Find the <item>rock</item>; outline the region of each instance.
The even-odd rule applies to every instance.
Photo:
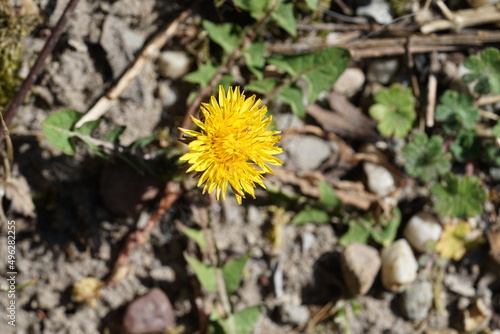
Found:
[[[367,6],[361,6],[356,9],[356,14],[359,16],[365,16],[373,18],[377,23],[382,24],[387,24],[391,23],[393,19],[390,13],[389,5],[386,1],[382,0],[371,0]]]
[[[416,279],[417,275],[418,265],[416,260],[409,245],[405,239],[399,239],[387,248],[383,249],[381,254],[382,262],[382,282],[385,288],[394,291],[402,291],[407,285],[412,283]]]
[[[378,82],[382,84],[387,84],[396,73],[399,67],[399,63],[397,59],[391,58],[385,58],[383,59],[375,59],[371,60],[368,66],[367,75],[367,80],[371,82]]]
[[[371,287],[380,269],[381,264],[381,260],[377,250],[370,246],[364,244],[354,243],[350,243],[344,250],[341,257],[341,265],[343,277],[350,292],[354,295],[363,295],[367,293]]]
[[[191,61],[184,51],[165,51],[160,54],[158,60],[159,70],[161,75],[166,78],[177,79],[181,77],[187,73],[189,69]]]
[[[477,298],[471,307],[464,311],[464,330],[468,332],[477,332],[484,329],[490,321],[492,316],[492,310],[482,299]]]
[[[153,288],[145,295],[135,300],[127,307],[124,318],[124,326],[127,332],[133,334],[138,334],[154,332],[164,332],[166,329],[175,327],[175,315],[171,304],[168,298],[160,288]]]
[[[404,314],[409,319],[413,321],[420,321],[427,317],[429,310],[432,305],[433,295],[432,289],[432,285],[427,281],[418,281],[414,283],[409,285],[408,285],[404,292],[400,296],[401,307]]]
[[[376,164],[369,162],[364,162],[363,167],[365,173],[367,177],[367,185],[370,191],[380,196],[381,197],[385,197],[394,191],[396,188],[394,177],[392,175],[386,168]]]
[[[289,159],[295,168],[300,171],[309,171],[317,169],[329,156],[333,152],[328,142],[318,137],[309,135],[293,135],[283,139],[282,144],[284,151],[289,154]]]
[[[424,252],[427,250],[427,246],[429,242],[437,242],[440,237],[442,232],[442,228],[438,221],[431,215],[423,212],[420,212],[415,215],[411,217],[406,226],[403,233],[404,236],[411,246],[416,250],[420,252]]]
[[[170,82],[163,81],[158,83],[158,95],[161,101],[163,109],[171,106],[175,104],[176,103],[178,98],[177,93],[171,86]]]
[[[444,277],[443,282],[448,289],[453,292],[459,295],[467,297],[473,297],[476,295],[476,291],[474,287],[474,283],[472,279],[468,277],[456,274],[449,274]]]
[[[309,310],[306,306],[298,305],[284,304],[279,308],[281,320],[284,324],[285,323],[291,324],[297,326],[303,326],[307,324],[310,318],[309,314]]]
[[[359,91],[362,87],[365,82],[365,77],[364,73],[361,69],[357,68],[347,68],[341,75],[334,84],[333,89],[336,92],[346,96],[351,97]]]
[[[277,115],[274,119],[276,124],[276,130],[281,131],[283,131],[290,128],[302,128],[304,125],[304,121],[294,114],[290,113],[282,113]]]

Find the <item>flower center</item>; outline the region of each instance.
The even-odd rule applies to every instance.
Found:
[[[235,133],[231,131],[227,131],[226,133],[219,133],[215,135],[212,139],[212,143],[211,147],[215,156],[219,163],[223,164],[232,163],[236,161],[246,161],[248,157],[249,141],[247,137],[246,139],[245,133]]]

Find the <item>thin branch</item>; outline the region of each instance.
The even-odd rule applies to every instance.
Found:
[[[436,101],[437,89],[437,83],[438,85],[436,74],[439,69],[438,53],[435,51],[431,53],[431,63],[429,76],[428,80],[427,91],[427,95],[426,118],[426,127],[434,127],[434,117]]]
[[[40,72],[44,65],[44,63],[49,54],[51,54],[61,35],[65,26],[69,16],[74,10],[79,0],[70,0],[59,20],[52,31],[51,35],[44,46],[37,59],[16,95],[6,111],[4,119],[6,124],[9,125],[25,98],[30,89],[36,80]],[[3,136],[3,131],[0,132]]]
[[[163,26],[155,35],[148,44],[144,46],[134,61],[113,85],[76,124],[75,129],[87,122],[99,119],[103,114],[107,112],[114,102],[123,92],[128,86],[139,74],[147,63],[158,55],[159,51],[172,37],[178,30],[179,24],[192,14],[193,9],[191,8],[184,11],[173,21]]]

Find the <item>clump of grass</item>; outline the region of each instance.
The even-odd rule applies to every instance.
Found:
[[[19,70],[22,64],[23,58],[23,49],[21,42],[24,37],[32,32],[34,28],[39,22],[40,16],[31,14],[25,14],[1,1],[0,2],[0,108],[6,107],[11,101],[21,84],[22,80],[19,76]]]

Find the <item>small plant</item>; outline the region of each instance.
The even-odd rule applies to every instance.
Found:
[[[474,98],[468,94],[460,94],[456,91],[448,90],[442,96],[439,104],[436,109],[436,120],[443,122],[443,128],[446,133],[452,134],[463,128],[468,129],[472,129],[475,123],[480,119],[479,110],[474,105]]]
[[[384,88],[375,94],[374,98],[376,103],[370,107],[369,112],[370,116],[378,121],[377,128],[380,133],[385,136],[405,137],[409,132],[416,117],[415,106],[415,99],[412,93],[411,89],[402,87],[401,85],[395,84],[388,88]]]
[[[464,64],[471,72],[463,76],[464,82],[474,84],[473,91],[479,94],[500,94],[500,53],[498,49],[493,48],[489,48],[482,51],[478,56],[474,55],[467,58]]]
[[[470,129],[472,130],[461,130],[458,134],[450,149],[454,153],[455,159],[459,162],[465,162],[469,160],[477,158],[481,152],[481,140],[476,134],[476,130]]]
[[[457,261],[461,259],[465,254],[467,250],[474,248],[481,244],[484,241],[479,230],[472,230],[469,223],[461,221],[456,224],[450,223],[445,225],[443,232],[435,248],[436,252],[445,258]]]
[[[478,178],[466,176],[460,178],[452,174],[448,174],[443,177],[442,182],[434,185],[431,190],[432,194],[435,198],[434,206],[434,210],[443,217],[458,218],[465,219],[482,213],[483,209],[483,204],[487,196],[486,192],[481,186],[481,182]]]
[[[326,183],[323,181],[319,181],[319,188],[320,194],[319,201],[313,205],[309,205],[303,210],[297,213],[292,220],[292,224],[317,223],[327,223],[331,221],[331,218],[335,211],[339,208],[340,204],[339,200],[335,194],[334,190]]]
[[[434,181],[440,176],[449,172],[451,168],[451,153],[443,153],[443,139],[438,136],[433,136],[429,139],[426,133],[421,133],[414,136],[410,142],[403,148],[402,152],[406,162],[404,166],[405,170],[409,175],[417,178],[424,182]]]

